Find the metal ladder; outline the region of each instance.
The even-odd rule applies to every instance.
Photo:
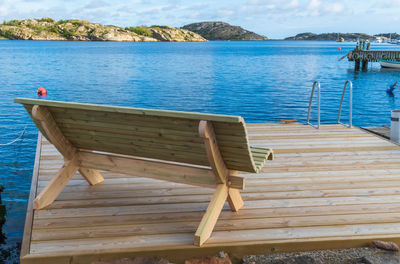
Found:
[[[350,128],[352,127],[352,112],[353,86],[351,81],[349,80],[348,79],[345,83],[340,103],[338,115],[337,120],[337,124],[340,124]],[[349,123],[347,124],[341,123],[340,120],[342,105],[346,90],[346,88],[349,83]]]
[[[313,84],[309,102],[308,112],[307,119],[307,125],[309,125],[317,129],[321,128],[320,127],[320,85],[319,81],[315,81]],[[318,92],[317,95],[317,104],[318,108],[317,117],[317,125],[314,125],[310,123],[310,120],[311,108],[314,92],[316,85],[317,87]]]
[[[342,95],[340,102],[337,120],[337,124],[340,124],[349,128],[353,127],[352,126],[352,108],[353,88],[352,81],[348,80],[345,83],[343,90]],[[319,81],[315,81],[313,84],[309,102],[307,118],[307,125],[309,125],[317,129],[321,128],[320,127],[320,105],[321,101],[320,99],[321,95],[320,90],[321,90]],[[341,111],[344,98],[347,86],[348,85],[350,86],[349,95],[349,122],[350,123],[346,124],[340,122]],[[317,105],[318,109],[317,116],[317,124],[315,125],[310,122],[311,110],[312,103],[314,95],[314,91],[317,86]]]

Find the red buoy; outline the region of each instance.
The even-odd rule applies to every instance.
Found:
[[[47,91],[44,87],[40,87],[39,89],[38,87],[37,94],[39,96],[46,96],[47,95]]]
[[[339,47],[338,50],[341,51],[341,47]]]

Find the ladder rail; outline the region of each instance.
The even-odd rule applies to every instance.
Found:
[[[321,128],[320,127],[320,85],[319,81],[314,81],[310,97],[308,110],[307,119],[307,125],[309,125],[317,129]],[[312,124],[310,121],[311,108],[313,99],[314,93],[316,86],[317,88],[317,105],[318,109],[317,116],[317,125]]]
[[[337,124],[340,124],[346,127],[351,128],[352,126],[352,110],[353,92],[353,85],[351,81],[349,80],[348,79],[345,83],[343,90],[341,99],[339,107],[338,115],[337,120]],[[345,124],[340,121],[342,106],[346,90],[347,86],[348,84],[349,86],[349,123],[347,124]]]

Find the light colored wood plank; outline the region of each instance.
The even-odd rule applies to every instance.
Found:
[[[207,168],[194,167],[186,165],[182,165],[167,163],[163,163],[159,161],[155,161],[135,159],[127,157],[116,156],[87,152],[80,152],[81,162],[81,167],[91,168],[95,168],[131,175],[143,177],[147,177],[169,181],[189,184],[211,188],[215,188],[217,185],[213,172]],[[237,177],[233,182],[234,187],[243,188],[244,185],[243,178]]]
[[[54,119],[51,114],[46,107],[40,106],[35,104],[32,108],[32,115],[36,120],[40,121],[42,127],[49,140],[64,157],[68,160],[73,159],[77,152],[76,148],[66,139],[61,131],[57,125]]]
[[[275,228],[304,227],[321,226],[321,222],[325,226],[333,226],[342,225],[392,223],[397,223],[400,219],[400,213],[374,214],[347,214],[346,215],[336,214],[334,218],[332,215],[312,216],[282,217],[274,217],[238,219],[219,219],[214,228],[216,232],[239,230],[270,229]],[[111,223],[107,225],[92,227],[85,226],[83,227],[71,227],[67,229],[51,228],[35,230],[32,235],[32,241],[55,240],[78,239],[89,237],[93,238],[116,237],[122,237],[136,235],[153,235],[164,234],[193,233],[196,229],[196,223],[193,219],[183,218],[176,222],[142,223],[138,224],[128,223],[121,225],[114,225]]]
[[[78,169],[80,173],[90,185],[96,185],[96,184],[104,182],[104,179],[102,175],[96,169],[90,168],[92,169],[88,168],[79,167],[79,169]]]
[[[221,184],[222,183],[226,183],[229,176],[229,170],[226,166],[219,150],[218,143],[213,128],[212,123],[208,122],[202,119],[199,123],[199,137],[203,138],[206,151],[210,167],[211,167],[217,182]]]
[[[40,159],[42,143],[42,136],[40,132],[38,134],[36,149],[34,166],[33,171],[30,191],[29,196],[26,216],[25,220],[24,231],[21,247],[21,251],[20,256],[23,257],[29,254],[30,250],[31,237],[33,225],[33,202],[36,196],[37,183],[39,174]]]
[[[176,118],[185,118],[190,119],[205,120],[227,122],[238,123],[243,122],[243,118],[236,116],[219,115],[213,114],[196,113],[176,111],[161,110],[145,109],[126,107],[122,107],[102,105],[75,103],[61,102],[57,101],[43,100],[23,98],[15,98],[14,101],[15,102],[27,105],[39,105],[53,107],[76,109],[91,111],[97,111],[117,113],[123,113],[139,115],[162,116]]]
[[[336,215],[363,215],[376,214],[385,217],[386,213],[391,213],[395,214],[400,213],[400,203],[392,203],[383,205],[381,204],[351,205],[332,205],[320,207],[309,206],[301,207],[275,208],[260,208],[252,209],[244,208],[237,214],[227,210],[223,210],[220,215],[219,219],[226,220],[269,218],[281,218],[304,217],[328,216],[334,221]],[[50,228],[57,228],[61,230],[65,230],[64,228],[101,226],[133,224],[166,223],[172,222],[191,221],[197,222],[202,218],[203,211],[193,211],[181,212],[177,211],[172,213],[157,213],[137,214],[113,216],[78,217],[80,216],[65,218],[51,218],[35,219],[34,226],[35,230]]]
[[[355,129],[346,129],[340,126],[325,126],[319,131],[309,127],[290,130],[275,125],[264,130],[262,126],[258,125],[256,134],[270,133],[277,136],[271,141],[265,140],[262,145],[270,147],[269,142],[288,144],[285,134],[314,136],[312,150],[302,152],[303,147],[292,148],[292,152],[278,153],[275,160],[267,163],[263,173],[253,175],[243,174],[238,175],[246,178],[247,188],[241,192],[246,206],[237,213],[231,212],[225,203],[211,238],[202,247],[194,247],[192,233],[208,205],[206,201],[213,191],[175,183],[168,183],[153,179],[129,177],[111,172],[103,172],[104,177],[110,180],[101,185],[90,188],[82,184],[84,180],[72,180],[52,206],[48,209],[35,212],[32,251],[26,257],[36,261],[62,258],[68,255],[73,257],[72,263],[87,263],[95,259],[119,258],[136,255],[165,256],[170,260],[178,258],[179,253],[185,256],[199,254],[213,255],[221,249],[239,259],[244,254],[275,252],[290,250],[308,250],[334,247],[365,246],[367,242],[376,239],[386,239],[400,242],[399,224],[400,214],[400,163],[400,146],[387,150],[379,147],[394,146],[371,139]],[[38,189],[43,188],[60,163],[52,165],[56,153],[49,148],[49,156],[43,158]],[[330,144],[336,141],[341,142],[331,151]],[[307,146],[305,137],[297,142]],[[326,141],[328,146],[324,141],[330,134],[334,135]],[[352,137],[358,138],[350,143]],[[83,192],[84,187],[91,189]]]
[[[126,215],[140,213],[153,213],[157,212],[161,213],[172,212],[179,212],[205,210],[207,203],[201,202],[194,202],[190,203],[140,205],[121,206],[78,208],[55,209],[41,210],[35,212],[35,219],[44,218],[72,217],[78,215],[82,217],[91,216],[120,215]],[[349,197],[325,197],[309,198],[287,199],[255,200],[245,201],[245,208],[251,209],[262,208],[271,208],[311,206],[320,207],[318,206],[341,205],[352,205],[357,204],[361,205],[372,204],[381,204],[396,203],[400,202],[400,195],[387,195],[385,196],[371,196]]]
[[[217,221],[222,209],[225,202],[228,196],[228,189],[227,185],[223,184],[219,184],[217,187],[215,192],[199,225],[194,236],[194,245],[198,246],[202,246],[206,240],[210,237],[214,227]]]
[[[255,232],[250,232],[247,230],[242,230],[229,232],[217,231],[210,239],[209,246],[221,246],[229,241],[229,245],[234,245],[238,243],[244,244],[253,241],[261,241],[268,242],[277,241],[284,241],[288,242],[294,239],[302,241],[312,240],[317,238],[321,240],[327,239],[332,240],[342,239],[345,237],[351,237],[351,239],[356,239],[362,237],[367,237],[372,240],[374,237],[395,236],[399,235],[400,224],[387,224],[342,225],[331,227],[315,227],[288,228],[270,229],[259,229]],[[173,234],[146,236],[135,236],[87,239],[78,239],[66,241],[41,241],[32,243],[32,253],[53,254],[69,254],[73,252],[80,255],[90,253],[97,248],[107,248],[109,253],[124,250],[135,250],[142,251],[149,247],[154,247],[153,250],[160,248],[169,249],[186,247],[193,240],[189,233],[183,234]],[[79,249],[75,246],[79,244]]]
[[[40,193],[36,198],[33,203],[35,209],[41,209],[51,204],[61,192],[67,184],[68,182],[78,169],[79,168],[77,156],[71,160],[66,161],[65,165],[61,168],[57,174],[50,182]]]
[[[44,106],[34,105],[32,108],[32,116],[36,119],[40,121],[41,125],[49,139],[55,147],[63,156],[67,161],[74,159],[78,152],[78,151],[69,141],[64,135],[60,129],[57,125],[52,115],[48,109]],[[80,171],[84,178],[92,185],[99,183],[104,181],[104,180],[100,173],[94,169],[81,169]],[[42,197],[36,199],[34,203],[36,209],[42,208],[41,201],[45,197],[50,194],[45,195],[41,193]],[[73,162],[78,164],[76,160]],[[58,174],[57,176],[59,177],[62,175]],[[47,193],[51,190],[46,190]],[[60,169],[64,171],[64,168]],[[58,190],[56,192],[60,193]]]
[[[242,198],[238,189],[230,188],[229,189],[228,194],[228,198],[227,199],[229,204],[232,211],[237,212],[244,206],[244,202],[243,202]]]

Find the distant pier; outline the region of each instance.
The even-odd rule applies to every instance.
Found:
[[[368,68],[368,62],[377,62],[381,60],[400,61],[400,50],[370,50],[370,43],[366,42],[360,42],[355,49],[351,51],[341,58],[340,57],[339,61],[346,57],[347,57],[348,61],[355,61],[355,69],[356,71],[360,70],[360,66],[363,71],[366,71]]]

